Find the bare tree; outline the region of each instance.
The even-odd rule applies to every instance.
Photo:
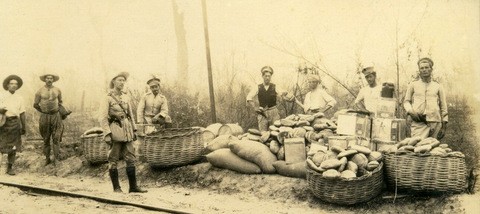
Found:
[[[177,66],[178,76],[177,81],[179,86],[187,86],[188,78],[188,52],[186,38],[186,32],[184,24],[184,13],[179,10],[176,0],[172,0],[173,14],[175,31],[177,40]]]

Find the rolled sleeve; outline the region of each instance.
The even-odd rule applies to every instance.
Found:
[[[439,88],[439,97],[440,101],[439,106],[440,104],[440,110],[442,121],[447,122],[448,122],[448,110],[446,96],[445,91],[441,85]]]
[[[138,105],[137,108],[137,122],[140,123],[144,123],[144,119],[145,103],[145,96],[143,96],[140,100]]]
[[[325,102],[326,100],[326,105],[331,105],[329,106],[334,107],[336,105],[337,101],[330,95],[325,91],[322,92]]]
[[[413,87],[413,83],[410,83],[407,88],[403,105],[404,105],[404,109],[405,109],[407,113],[412,113],[412,108],[413,110],[412,103],[412,97],[414,92]]]
[[[253,99],[257,94],[258,96],[258,86],[256,87],[252,87],[252,88],[248,94],[246,98],[247,103],[249,101],[253,101]]]

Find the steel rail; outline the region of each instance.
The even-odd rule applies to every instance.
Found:
[[[76,198],[84,198],[93,200],[104,203],[120,205],[126,205],[141,208],[148,210],[165,212],[179,214],[189,214],[190,212],[183,211],[179,210],[166,208],[143,204],[114,199],[102,197],[86,194],[69,192],[65,191],[48,188],[40,187],[29,185],[0,181],[1,185],[9,186],[18,188],[24,191],[27,190],[37,193],[45,195],[56,196],[64,196]]]

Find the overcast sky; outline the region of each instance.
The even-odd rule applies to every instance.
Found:
[[[454,94],[461,90],[472,96],[479,89],[480,61],[480,3],[476,0],[461,0],[455,1],[439,0],[421,1],[415,0],[393,1],[323,1],[315,0],[293,1],[254,0],[222,1],[207,0],[207,6],[213,69],[216,85],[223,85],[227,68],[236,72],[236,81],[252,85],[261,81],[259,71],[262,66],[269,65],[275,69],[274,81],[286,87],[293,82],[295,68],[305,61],[277,50],[271,46],[303,55],[309,60],[323,66],[342,80],[354,74],[358,63],[375,65],[381,80],[394,81],[396,44],[398,38],[401,82],[407,82],[416,71],[416,61],[419,57],[430,56],[435,61],[434,72],[447,85],[453,87]],[[176,75],[176,44],[171,1],[137,1],[125,0],[99,1],[95,0],[75,1],[58,0],[14,1],[0,0],[0,79],[10,74],[20,74],[25,80],[25,88],[21,93],[29,100],[34,100],[31,92],[42,86],[37,76],[46,71],[54,71],[62,77],[57,84],[66,91],[65,99],[72,103],[82,89],[93,96],[104,91],[107,77],[118,70],[131,72],[130,88],[141,88],[151,72],[160,75],[165,82],[173,82]],[[178,1],[180,9],[184,12],[189,54],[189,70],[191,77],[191,90],[206,93],[207,75],[201,6],[200,0]],[[327,86],[332,82],[325,76]]]

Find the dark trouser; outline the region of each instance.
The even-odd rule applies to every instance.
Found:
[[[47,158],[49,158],[52,147],[51,144],[53,144],[53,152],[55,159],[59,158],[60,143],[62,142],[62,137],[64,128],[62,120],[60,115],[58,112],[54,114],[41,114],[39,123],[39,127],[40,133],[44,141],[44,153]],[[52,139],[52,142],[49,141]]]
[[[112,145],[108,156],[109,168],[111,169],[115,169],[117,168],[117,164],[121,157],[125,160],[127,167],[131,166],[135,166],[136,157],[135,154],[135,150],[133,145],[133,141],[129,141],[131,142],[112,142]]]
[[[15,161],[16,157],[16,153],[17,151],[21,151],[21,128],[20,121],[17,116],[14,118],[7,118],[6,122],[5,123],[1,128],[0,126],[0,153],[4,154],[5,153],[9,154],[8,155],[8,164],[13,164]]]

